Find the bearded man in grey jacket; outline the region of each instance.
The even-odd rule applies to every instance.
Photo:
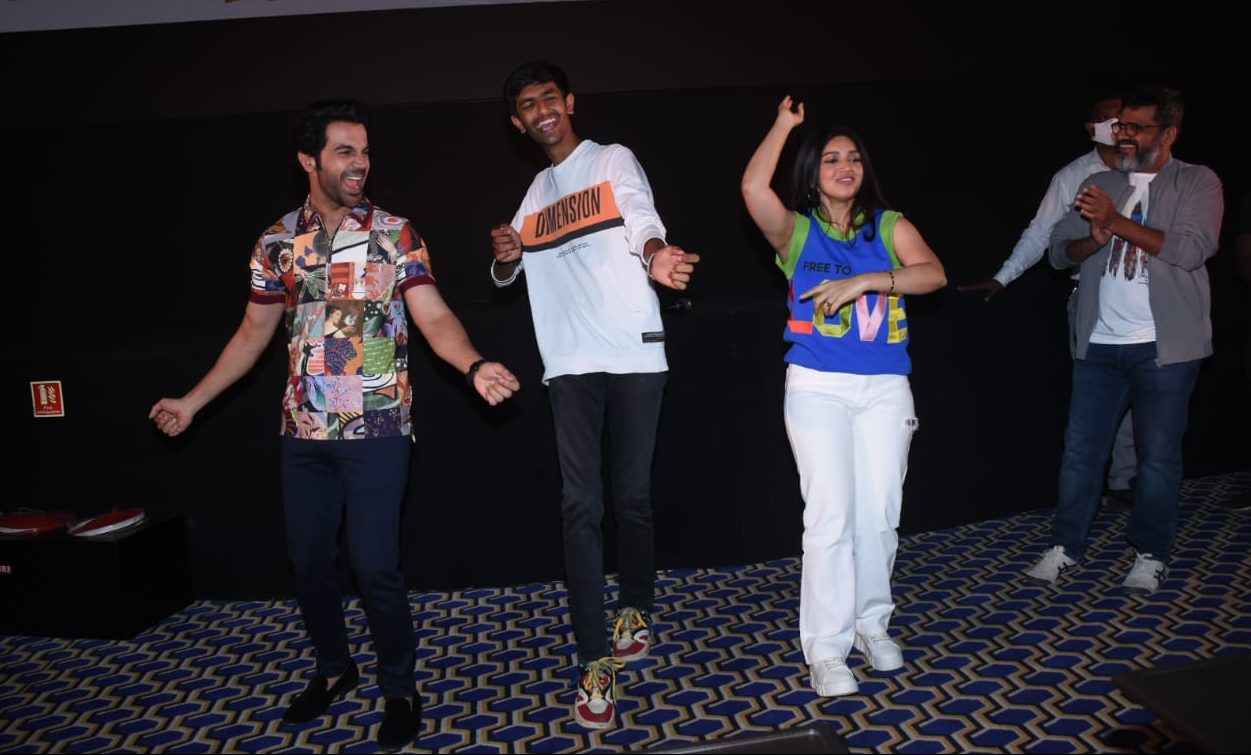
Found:
[[[1118,169],[1093,175],[1081,185],[1073,210],[1052,231],[1048,257],[1056,268],[1080,267],[1075,326],[1076,347],[1071,400],[1051,546],[1026,575],[1049,584],[1083,557],[1088,533],[1099,503],[1103,471],[1120,416],[1131,406],[1138,459],[1137,484],[1126,536],[1137,555],[1122,585],[1133,592],[1152,593],[1160,586],[1177,530],[1182,468],[1182,441],[1201,360],[1212,353],[1209,279],[1204,263],[1217,252],[1223,205],[1222,185],[1213,170],[1171,157],[1182,124],[1183,101],[1177,90],[1144,86],[1126,97],[1115,129]]]

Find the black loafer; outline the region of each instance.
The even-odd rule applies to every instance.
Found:
[[[303,691],[295,698],[289,707],[283,714],[282,719],[284,724],[295,724],[307,722],[322,715],[335,700],[355,687],[359,680],[359,670],[353,662],[334,684],[328,686],[326,677],[319,675],[314,676]]]
[[[405,746],[413,743],[419,733],[421,726],[422,707],[419,694],[414,694],[412,698],[387,698],[385,702],[385,714],[378,731],[378,747],[384,752],[393,752]]]

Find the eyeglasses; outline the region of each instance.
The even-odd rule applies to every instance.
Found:
[[[1136,137],[1141,131],[1154,128],[1160,128],[1159,124],[1154,124],[1142,125],[1130,122],[1118,122],[1111,124],[1112,132],[1118,134],[1123,132],[1130,137]]]

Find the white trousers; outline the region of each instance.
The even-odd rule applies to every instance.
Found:
[[[863,375],[818,371],[790,364],[786,380],[785,422],[799,473],[805,507],[800,612],[800,639],[806,662],[813,663],[828,658],[846,659],[857,631],[866,636],[885,633],[893,610],[890,581],[898,543],[897,532],[909,447],[917,422],[908,378],[900,375]]]

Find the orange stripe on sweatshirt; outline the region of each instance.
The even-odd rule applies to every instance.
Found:
[[[623,222],[610,182],[606,181],[599,184],[567,195],[524,218],[521,234],[523,247],[529,252],[557,246],[566,241],[604,227],[621,226]]]

